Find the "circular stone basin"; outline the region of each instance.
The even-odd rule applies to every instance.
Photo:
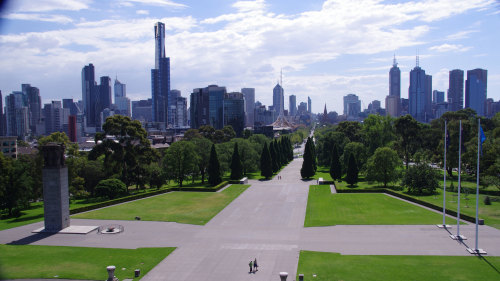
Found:
[[[123,231],[123,227],[118,225],[110,225],[106,226],[101,226],[99,230],[100,233],[103,234],[115,234],[119,233]]]

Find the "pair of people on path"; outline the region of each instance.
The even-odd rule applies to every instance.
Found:
[[[255,257],[254,261],[250,261],[249,265],[250,269],[250,273],[258,271],[258,266],[256,258]]]

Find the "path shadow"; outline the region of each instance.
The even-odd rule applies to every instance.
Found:
[[[41,240],[49,237],[57,233],[36,233],[29,236],[7,243],[9,245],[28,245]]]

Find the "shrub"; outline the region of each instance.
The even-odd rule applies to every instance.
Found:
[[[104,179],[106,180],[101,180],[96,187],[95,191],[97,196],[102,197],[106,197],[110,199],[111,199],[125,195],[127,192],[127,188],[125,184],[121,181],[118,179]]]
[[[403,185],[407,187],[409,193],[416,194],[432,194],[438,188],[439,184],[437,177],[438,175],[436,171],[426,163],[422,163],[410,167],[406,172],[403,179]]]
[[[487,205],[491,205],[491,200],[489,196],[486,196],[484,199],[484,204]]]

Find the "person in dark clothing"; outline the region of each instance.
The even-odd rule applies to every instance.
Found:
[[[252,269],[253,265],[253,263],[251,260],[249,264],[250,269],[250,273],[253,272],[253,267]]]
[[[255,258],[253,263],[254,271],[258,271],[258,266],[256,258]]]

